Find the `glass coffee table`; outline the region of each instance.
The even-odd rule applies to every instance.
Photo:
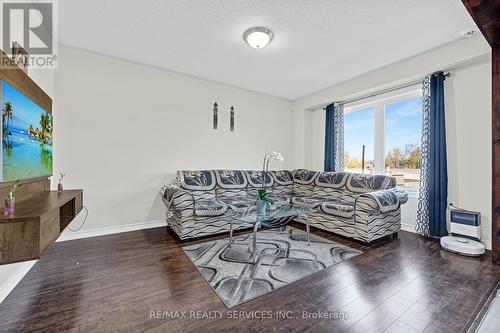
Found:
[[[305,217],[306,223],[306,228],[308,243],[310,246],[310,229],[307,217],[307,214],[313,212],[314,210],[310,208],[302,207],[289,204],[278,205],[274,210],[267,211],[264,213],[257,213],[257,211],[253,209],[249,211],[244,212],[228,211],[225,215],[230,218],[230,235],[229,246],[231,246],[233,242],[233,223],[240,223],[253,225],[253,246],[252,261],[255,265],[257,250],[257,232],[260,227],[269,228],[276,228],[283,227],[292,221],[295,217]]]

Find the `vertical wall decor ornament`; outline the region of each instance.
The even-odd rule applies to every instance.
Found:
[[[213,128],[214,130],[218,129],[218,105],[216,101],[213,106]]]
[[[233,132],[234,132],[234,123],[235,113],[234,106],[231,106],[230,111],[230,131]]]

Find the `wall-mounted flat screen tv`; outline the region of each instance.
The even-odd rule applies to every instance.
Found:
[[[43,109],[3,79],[0,83],[0,99],[2,110],[1,124],[2,126],[2,141],[0,181],[13,181],[17,179],[26,179],[52,175],[52,164],[53,124],[52,115]]]

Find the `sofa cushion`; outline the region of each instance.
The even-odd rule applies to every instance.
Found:
[[[274,201],[275,205],[289,204],[291,199],[291,196],[289,195],[278,195],[272,194],[268,196]]]
[[[294,193],[294,189],[293,185],[286,186],[276,185],[273,188],[273,194],[279,196],[286,196],[291,197]]]
[[[327,187],[321,187],[317,186],[314,188],[313,195],[311,196],[318,197],[325,199],[325,201],[343,201],[342,199],[346,191],[341,190]]]
[[[293,192],[295,196],[312,196],[315,185],[314,186],[314,181],[320,172],[311,171],[303,169],[299,169],[294,171],[294,188]]]
[[[244,189],[249,184],[243,170],[215,170],[214,172],[217,180],[217,184],[220,188],[229,189]]]
[[[354,213],[354,206],[337,202],[325,202],[320,205],[320,210],[326,214],[340,217],[349,218],[353,217]]]
[[[177,171],[176,183],[179,187],[188,191],[193,197],[196,201],[201,200],[215,200],[215,190],[216,184],[215,175],[212,170],[186,171]]]
[[[269,171],[269,172],[272,176],[273,177],[275,186],[280,185],[282,186],[293,185],[293,176],[291,172],[287,170],[283,170],[279,171]]]
[[[195,203],[194,212],[195,210],[195,215],[200,216],[219,216],[224,214],[227,210],[227,205],[223,204],[223,203],[211,200],[200,200]]]
[[[214,171],[210,170],[201,170],[197,171],[177,171],[177,185],[184,189],[198,191],[207,191],[214,190],[216,185],[216,181]]]
[[[401,204],[400,199],[406,200],[406,195],[399,190],[397,191],[393,189],[388,189],[362,194],[360,195],[358,201],[358,207],[361,207],[362,210],[369,210],[375,208],[375,212],[387,213],[399,209]]]
[[[396,181],[394,177],[387,176],[383,175],[372,175],[354,174],[350,174],[347,180],[346,186],[347,190],[356,193],[365,193],[380,190],[391,188],[395,187]]]
[[[345,186],[349,173],[343,172],[321,172],[315,180],[315,185],[313,192],[313,196],[324,198],[328,201],[340,201],[343,196],[347,191],[345,190]]]
[[[246,176],[248,181],[249,187],[253,188],[257,188],[262,187],[263,180],[263,176],[262,171],[253,171],[249,170],[251,171],[245,171]],[[272,188],[272,187],[274,183],[273,178],[269,172],[268,172],[266,173],[265,174],[265,184],[267,188]]]
[[[214,170],[215,174],[217,183],[217,187],[215,191],[218,199],[225,197],[240,195],[245,196],[248,183],[246,176],[243,171],[239,170]]]
[[[216,197],[215,190],[207,191],[199,191],[187,190],[193,197],[196,201],[205,200],[216,200]]]
[[[270,171],[271,176],[272,175],[274,182],[273,190],[273,194],[280,196],[291,196],[293,193],[293,175],[290,171],[285,170],[281,171]]]
[[[342,189],[344,188],[349,175],[349,173],[345,172],[321,172],[315,180],[315,185],[322,187],[325,187],[337,189]]]
[[[383,191],[377,191],[370,193],[375,199],[379,205],[380,209],[381,212],[384,213],[392,211],[397,209],[400,207],[400,203],[399,198],[393,190],[387,190]]]
[[[308,170],[303,169],[299,169],[294,171],[294,183],[304,184],[306,185],[313,184],[315,180],[319,173],[319,172]]]
[[[267,196],[272,200],[273,200],[275,205],[289,204],[290,202],[291,196],[287,195],[277,195],[273,193],[272,193]],[[256,192],[248,195],[249,198],[255,202],[257,200],[258,196]]]
[[[296,197],[292,197],[291,202],[296,205],[309,208],[316,208],[320,206],[324,201],[325,203],[325,199],[317,197],[303,196],[294,196]]]
[[[235,211],[238,212],[246,212],[250,210],[251,208],[255,206],[255,199],[249,198],[245,196],[234,196],[232,197],[226,197],[219,199],[219,201],[225,204],[230,208]]]

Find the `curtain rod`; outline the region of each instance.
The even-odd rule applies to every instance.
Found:
[[[419,79],[414,81],[399,85],[389,88],[384,89],[368,94],[358,97],[342,101],[343,105],[348,104],[362,100],[380,95],[398,90],[413,86],[417,84],[422,83],[423,79]],[[322,107],[324,110],[326,106],[332,103],[338,103],[338,101],[336,102],[332,102],[324,104]],[[444,75],[446,77],[450,77],[450,72],[445,72]]]

